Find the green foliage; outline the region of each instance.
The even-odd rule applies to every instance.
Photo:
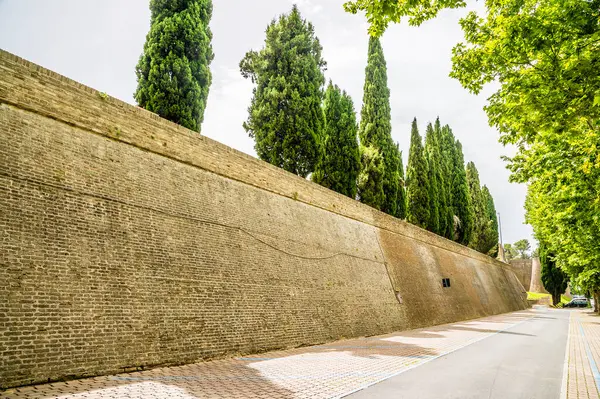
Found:
[[[360,157],[357,136],[357,124],[352,100],[346,92],[342,92],[338,86],[330,82],[325,94],[324,107],[325,120],[324,141],[324,151],[321,159],[312,175],[313,181],[354,199],[357,191],[356,185],[360,166]]]
[[[584,271],[580,273],[577,277],[574,282],[574,286],[578,288],[578,291],[582,292],[586,292],[597,293],[600,289],[600,270],[592,268],[589,268]]]
[[[368,146],[368,147],[361,145],[360,150],[361,167],[358,179],[358,196],[360,201],[372,207],[380,210],[383,205],[385,197],[383,187],[384,172],[385,168],[383,158],[376,147]]]
[[[561,300],[561,296],[566,290],[569,280],[568,276],[556,264],[553,254],[549,253],[543,244],[540,246],[541,280],[546,290],[552,295],[553,305],[556,306]]]
[[[456,139],[452,161],[452,170],[451,199],[453,218],[453,239],[458,242],[464,245],[468,245],[472,237],[474,222],[474,215],[465,168],[464,159],[461,142]]]
[[[407,185],[406,189],[407,195],[407,221],[420,227],[425,228],[430,227],[430,213],[429,182],[428,167],[421,136],[418,131],[417,121],[415,117],[412,123],[411,136],[411,142],[407,170]]]
[[[515,259],[519,256],[519,254],[515,247],[512,244],[508,243],[504,245],[504,249],[506,260],[509,261]]]
[[[480,188],[479,174],[473,162],[468,162],[466,169],[466,179],[468,186],[469,197],[472,213],[472,229],[469,241],[468,246],[480,252],[496,258],[498,251],[498,240],[499,236],[497,215],[493,199],[487,187]]]
[[[493,198],[488,188],[484,185],[482,189],[482,193],[486,208],[486,225],[484,237],[484,249],[487,248],[487,254],[493,257],[497,256],[499,241],[499,235],[497,214]]]
[[[489,249],[487,247],[485,238],[487,226],[487,204],[481,191],[479,175],[474,163],[473,162],[469,162],[466,167],[466,176],[469,189],[470,201],[473,212],[473,228],[471,238],[468,245],[471,248],[483,253],[487,253]]]
[[[391,122],[390,93],[387,83],[387,69],[382,47],[379,39],[371,37],[369,42],[368,57],[368,64],[365,70],[366,77],[364,86],[363,103],[359,133],[361,145],[370,146],[377,149],[383,158],[384,162],[384,176],[383,180],[384,200],[381,210],[391,215],[396,215],[399,178],[398,174],[399,164],[399,153],[391,135]]]
[[[521,259],[528,259],[530,258],[529,251],[531,248],[529,241],[526,239],[522,239],[520,240],[515,242],[513,246],[516,251]]]
[[[211,44],[212,34],[209,27],[212,11],[212,0],[150,0],[151,25],[142,54],[136,68],[138,86],[134,96],[140,106],[176,123],[198,132],[202,123],[212,77],[209,66],[214,57]]]
[[[427,162],[427,172],[429,177],[428,192],[430,217],[427,229],[439,235],[441,230],[440,225],[440,215],[442,212],[442,185],[443,185],[439,161],[442,155],[439,150],[438,139],[436,132],[430,122],[426,129],[425,147],[424,149]]]
[[[442,178],[443,206],[440,215],[441,235],[449,239],[454,239],[455,225],[453,198],[453,165],[456,149],[454,136],[449,126],[447,125],[441,128],[440,136],[440,151],[441,155],[440,162],[440,169]],[[460,172],[464,175],[464,166]],[[439,125],[439,118],[435,125]]]
[[[417,26],[427,20],[434,18],[441,9],[448,8],[457,8],[465,6],[465,0],[353,0],[345,3],[344,7],[346,11],[355,14],[360,11],[366,14],[367,20],[370,25],[369,30],[370,35],[377,37],[381,36],[387,27],[389,23],[400,23],[402,18],[407,17],[410,25]]]
[[[429,124],[427,128],[425,144],[425,152],[428,163],[430,182],[429,188],[430,208],[430,230],[447,238],[452,239],[454,234],[454,221],[452,205],[452,162],[455,150],[453,136],[449,127],[447,125],[442,128],[438,117],[433,125]]]
[[[532,225],[537,239],[545,244],[557,265],[595,291],[600,288],[596,283],[600,262],[600,81],[598,72],[600,68],[600,0],[487,0],[487,14],[482,19],[472,12],[461,21],[466,40],[454,48],[452,76],[470,91],[478,93],[487,82],[499,82],[499,88],[490,98],[486,110],[490,123],[499,129],[501,142],[515,144],[519,151],[514,158],[508,159],[513,181],[529,183],[526,204],[526,221]]]
[[[322,88],[325,82],[323,71],[326,65],[321,56],[322,48],[315,34],[313,25],[302,18],[298,9],[295,5],[290,14],[281,16],[267,27],[265,45],[261,51],[249,51],[240,63],[241,74],[246,78],[250,78],[256,86],[250,107],[248,121],[244,123],[244,127],[251,137],[255,138],[255,148],[259,158],[305,178],[314,168],[320,157],[322,132],[324,123],[323,111],[321,105],[323,94]]]
[[[406,219],[407,204],[404,169],[402,157],[402,153],[399,149],[397,143],[396,146],[399,155],[398,174],[399,179],[397,200],[396,217],[402,219]]]
[[[453,50],[453,67],[451,76],[456,78],[470,91],[478,93],[486,83],[494,81],[500,76],[500,89],[490,97],[490,105],[486,108],[491,122],[500,128],[503,142],[520,143],[532,143],[544,130],[569,129],[573,122],[581,116],[596,125],[600,110],[594,103],[600,89],[597,73],[600,60],[599,23],[600,1],[558,0],[487,0],[486,4],[488,12],[486,18],[480,18],[473,11],[460,21],[467,43],[460,43]]]

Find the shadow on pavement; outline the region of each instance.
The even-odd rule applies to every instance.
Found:
[[[246,366],[249,362],[230,359],[182,366],[154,369],[110,376],[105,376],[47,384],[8,390],[0,393],[0,397],[13,398],[11,397],[44,398],[67,397],[71,399],[96,398],[144,398],[151,397],[187,399],[213,397],[252,397],[253,393],[260,392],[268,397],[287,398],[294,398],[294,392],[273,383],[261,375],[260,371]]]
[[[288,398],[300,396],[307,397],[339,397],[366,384],[376,382],[389,377],[398,371],[415,365],[495,333],[532,336],[527,334],[498,329],[490,328],[498,318],[469,321],[395,333],[376,337],[350,339],[316,346],[277,351],[231,359],[218,360],[175,367],[166,367],[131,373],[77,380],[67,382],[41,385],[19,389],[19,396],[6,392],[8,398],[15,397],[48,398],[67,395],[72,399],[95,397],[174,397],[186,399],[205,397],[269,397]],[[533,313],[499,316],[506,327],[510,327],[519,321],[531,318]]]

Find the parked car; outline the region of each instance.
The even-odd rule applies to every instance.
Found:
[[[575,298],[571,300],[571,301],[564,305],[564,307],[570,308],[573,307],[588,307],[588,300],[585,298]]]

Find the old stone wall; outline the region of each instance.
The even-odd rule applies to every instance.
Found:
[[[0,388],[68,378],[90,376],[161,365],[189,363],[212,358],[298,346],[467,319],[526,308],[524,288],[507,265],[394,218],[143,111],[0,50]],[[442,277],[451,279],[450,288],[442,288]]]
[[[541,265],[539,257],[536,257],[528,259],[512,259],[509,263],[510,267],[523,286],[530,292],[539,293],[548,293],[544,287],[541,278]],[[568,291],[568,295],[570,295],[570,291]]]
[[[532,270],[532,274],[531,283],[529,289],[530,292],[543,293],[548,293],[545,288],[541,279],[541,265],[539,257],[535,257],[531,259]]]
[[[532,259],[513,259],[509,261],[510,266],[517,277],[523,286],[524,287],[529,290],[531,284],[532,276]]]

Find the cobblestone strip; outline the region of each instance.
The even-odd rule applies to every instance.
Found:
[[[219,398],[338,398],[393,376],[512,327],[533,317],[536,311],[528,310],[474,320],[391,334],[382,336],[339,341],[328,344],[175,367],[160,368],[140,372],[100,377],[14,389],[3,393],[8,398]]]
[[[589,311],[574,311],[571,315],[570,319],[568,348],[569,352],[568,367],[567,390],[567,399],[600,399],[596,379],[594,373],[594,369],[599,362],[600,358],[600,319]],[[591,355],[592,359],[589,358],[588,353]]]

